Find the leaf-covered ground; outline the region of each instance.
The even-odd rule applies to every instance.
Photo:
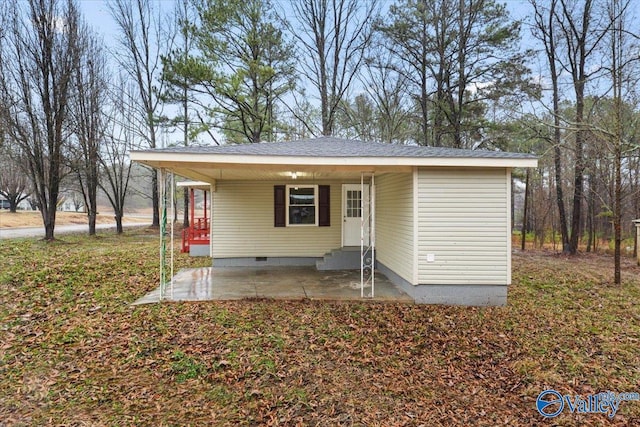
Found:
[[[550,421],[542,418],[535,409],[535,398],[544,389],[583,395],[601,391],[640,392],[640,269],[627,259],[623,287],[609,285],[611,258],[600,256],[565,258],[543,252],[514,255],[514,280],[507,307],[479,308],[388,304],[258,300],[129,306],[130,302],[158,285],[156,236],[138,231],[120,237],[104,234],[97,238],[70,236],[59,242],[17,240],[0,242],[0,425],[323,425],[389,426],[480,425],[640,425],[640,402],[622,402],[618,414],[610,421],[605,415],[564,413]],[[191,259],[182,255],[176,260],[180,267],[206,265],[207,259]]]

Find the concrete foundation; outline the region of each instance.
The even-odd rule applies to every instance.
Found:
[[[507,286],[501,285],[417,285],[413,295],[415,302],[419,304],[436,304],[453,305],[476,306],[502,306],[506,305],[507,299]]]
[[[381,272],[391,281],[414,299],[415,303],[420,304],[458,305],[469,306],[504,306],[507,302],[507,294],[508,286],[504,285],[468,285],[464,284],[458,285],[414,285],[401,277],[381,263],[377,263],[377,269]]]
[[[284,266],[315,266],[317,261],[322,258],[310,257],[239,257],[237,258],[213,258],[213,267],[261,267]]]
[[[190,244],[189,248],[189,252],[190,256],[198,256],[196,257],[205,256],[210,256],[210,245],[208,244]]]

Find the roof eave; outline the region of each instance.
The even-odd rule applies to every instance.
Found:
[[[248,155],[231,155],[199,153],[188,153],[141,151],[131,151],[131,160],[158,168],[176,166],[182,163],[195,164],[215,164],[217,168],[226,165],[230,167],[267,165],[272,166],[291,166],[346,167],[350,168],[359,167],[365,169],[378,166],[393,167],[505,167],[513,168],[518,167],[537,167],[539,159],[532,157],[519,158],[503,157],[340,157],[282,156]]]

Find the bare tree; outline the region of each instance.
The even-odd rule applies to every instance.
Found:
[[[446,27],[446,18],[449,14],[449,9],[446,2],[410,1],[406,0],[390,6],[388,22],[379,21],[376,25],[387,41],[385,47],[391,53],[392,57],[387,64],[404,77],[413,90],[412,97],[417,105],[420,117],[419,121],[420,132],[416,139],[420,145],[441,145],[439,140],[434,137],[433,129],[439,129],[444,120],[442,115],[439,111],[434,114],[433,126],[430,126],[432,99],[431,77],[434,72],[441,76],[441,71],[436,70],[435,66],[443,66],[443,64],[432,64],[432,54],[436,53],[432,41],[444,39]],[[431,8],[440,10],[440,19],[434,20]],[[440,84],[436,92],[445,94],[441,84],[445,81],[441,78],[436,81]]]
[[[20,152],[17,146],[9,140],[4,138],[4,132],[0,121],[0,193],[9,203],[10,212],[15,213],[20,202],[28,198],[30,194],[30,183],[28,177],[24,173],[20,165],[23,161],[20,157]]]
[[[79,55],[79,12],[73,0],[28,0],[28,2],[8,2],[2,5],[9,8],[2,26],[6,31],[0,45],[0,96],[2,109],[0,113],[7,124],[8,136],[18,144],[24,155],[24,168],[32,183],[42,216],[45,229],[45,240],[53,240],[60,184],[64,171],[66,143],[68,138],[69,106],[72,90],[72,82]]]
[[[625,68],[625,59],[623,59],[623,51],[625,38],[622,30],[626,30],[624,21],[625,11],[628,7],[628,1],[623,5],[620,0],[612,0],[608,12],[612,25],[609,39],[611,48],[610,72],[612,85],[614,106],[614,130],[611,140],[614,159],[614,197],[613,216],[614,238],[614,284],[621,284],[621,244],[622,198],[622,172],[623,140],[622,108],[623,83]]]
[[[385,49],[376,49],[371,52],[371,57],[365,61],[364,72],[358,77],[364,90],[353,98],[344,100],[337,116],[338,126],[341,130],[339,134],[364,140],[403,144],[415,137],[416,130],[415,109],[408,96],[407,87],[408,82],[403,74],[398,72],[394,69],[389,51]]]
[[[99,156],[101,176],[99,183],[100,187],[106,195],[113,208],[117,232],[122,234],[123,230],[122,220],[130,182],[132,165],[128,157],[129,151],[135,147],[136,132],[135,125],[129,119],[137,108],[133,103],[134,95],[137,91],[136,87],[127,81],[126,77],[120,77],[117,83],[113,85],[108,101],[109,105],[105,119],[107,128],[104,142],[101,147],[101,151]]]
[[[607,26],[605,63],[610,79],[612,96],[611,103],[605,103],[606,113],[603,120],[598,123],[590,122],[590,128],[595,129],[596,133],[602,135],[606,155],[612,159],[613,166],[612,177],[612,221],[614,237],[614,284],[621,284],[621,252],[623,209],[623,200],[628,189],[623,182],[623,170],[629,162],[625,162],[625,158],[633,149],[636,124],[634,111],[638,105],[633,105],[638,79],[636,78],[638,70],[637,66],[640,59],[640,51],[639,47],[640,35],[629,31],[632,27],[629,22],[631,18],[631,2],[627,0],[608,0],[607,5]]]
[[[376,120],[379,131],[379,139],[384,142],[404,144],[413,136],[415,127],[413,118],[414,110],[408,101],[408,78],[402,73],[398,73],[394,68],[393,60],[387,49],[380,49],[375,51],[367,61],[362,82],[376,109]]]
[[[535,23],[533,33],[542,43],[549,70],[548,75],[551,81],[552,96],[552,138],[550,142],[553,147],[556,197],[556,202],[558,209],[563,252],[569,253],[569,235],[567,223],[567,217],[564,198],[564,186],[562,176],[563,169],[561,147],[561,122],[559,76],[557,60],[557,38],[556,34],[557,26],[556,20],[558,0],[551,0],[547,9],[538,0],[532,0],[531,3],[534,9],[534,15]]]
[[[297,22],[291,25],[291,30],[298,42],[302,57],[308,58],[299,65],[303,75],[319,93],[321,108],[322,135],[333,135],[337,111],[348,90],[354,81],[364,60],[372,38],[372,25],[378,9],[378,0],[370,0],[363,2],[356,0],[297,0],[292,3],[293,14]]]
[[[347,99],[342,102],[340,110],[336,117],[336,122],[342,130],[341,135],[345,135],[348,138],[354,138],[369,141],[379,141],[379,132],[376,119],[376,109],[375,105],[367,94],[361,93],[356,96],[351,100]]]
[[[156,148],[159,140],[159,123],[158,118],[161,112],[162,104],[160,95],[164,89],[164,82],[162,74],[161,49],[170,50],[170,46],[163,39],[162,24],[159,11],[154,10],[150,0],[110,0],[109,7],[112,15],[120,32],[119,44],[120,48],[114,55],[122,69],[129,74],[137,89],[135,114],[142,125],[138,130],[140,136],[149,148]],[[159,201],[157,172],[155,169],[151,171],[152,181],[153,226],[159,226]]]
[[[107,79],[106,73],[107,61],[99,39],[86,26],[82,32],[82,42],[83,46],[79,65],[76,70],[74,78],[75,90],[72,112],[74,120],[73,127],[76,143],[73,147],[72,165],[88,216],[89,235],[95,235],[96,229],[97,203],[97,193],[99,181],[99,164],[100,146],[104,139],[105,129],[103,113],[103,107],[106,101]]]
[[[560,226],[563,243],[563,252],[570,254],[577,253],[583,218],[582,211],[584,200],[586,164],[585,144],[588,127],[585,121],[587,91],[588,85],[603,72],[597,57],[600,46],[611,25],[598,8],[600,3],[589,0],[579,2],[574,0],[552,0],[548,9],[542,3],[533,1],[536,24],[535,36],[543,43],[551,75],[553,90],[553,124],[554,136],[552,142],[555,155],[555,167],[557,202],[560,213]],[[571,221],[569,227],[567,210],[565,206],[563,178],[561,172],[563,168],[561,148],[563,132],[573,135],[573,144],[570,151],[570,160],[573,164],[573,180],[565,184],[572,187],[573,193],[569,201]],[[561,111],[559,89],[561,83],[560,78],[563,73],[567,75],[572,92],[574,106]]]
[[[560,0],[560,6],[556,16],[563,41],[562,45],[565,55],[558,55],[557,59],[564,70],[570,73],[575,97],[575,115],[573,121],[575,140],[573,149],[574,153],[574,174],[571,225],[569,239],[568,253],[573,254],[577,253],[579,240],[584,186],[585,160],[584,155],[585,126],[584,122],[585,108],[585,91],[587,83],[595,73],[602,71],[597,68],[591,70],[587,67],[607,32],[607,27],[595,21],[598,13],[592,0],[587,0],[579,3],[573,0]]]

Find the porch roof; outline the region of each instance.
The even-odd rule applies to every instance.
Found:
[[[131,160],[157,168],[165,168],[183,176],[210,182],[220,179],[261,179],[289,177],[294,172],[301,178],[307,176],[317,179],[326,177],[343,178],[355,176],[362,172],[410,172],[415,166],[456,167],[537,167],[537,157],[530,154],[482,150],[466,150],[447,148],[386,144],[330,137],[321,137],[288,142],[210,146],[195,146],[131,151]]]

